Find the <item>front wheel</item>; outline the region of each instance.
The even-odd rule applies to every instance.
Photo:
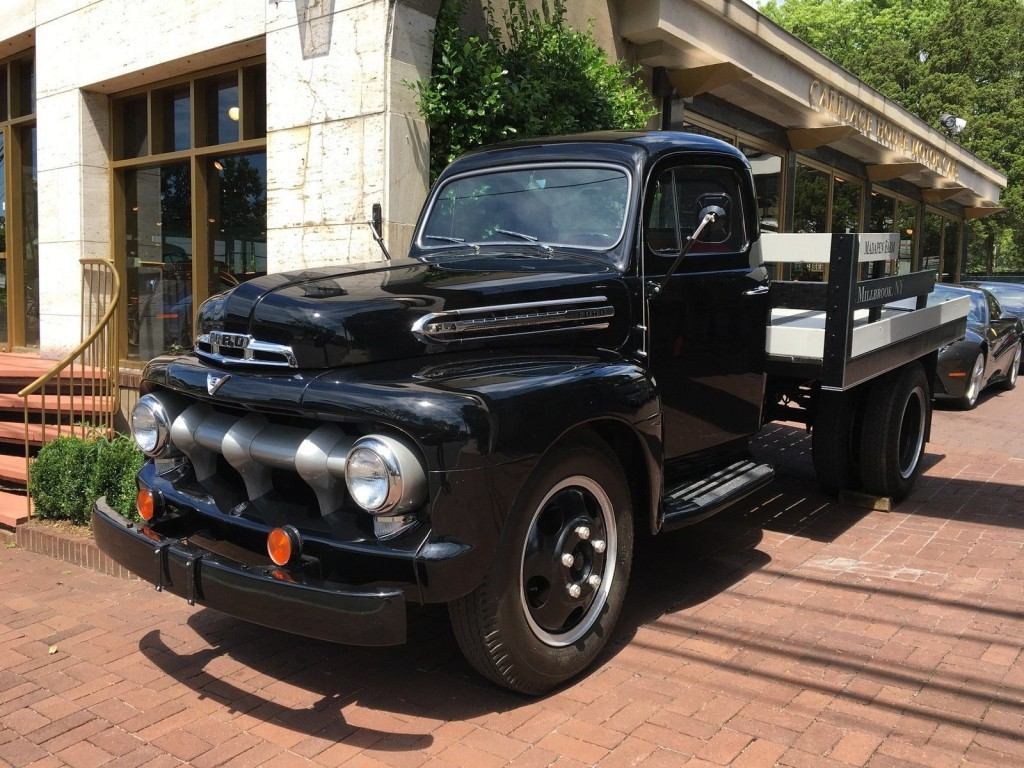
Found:
[[[585,670],[606,644],[620,613],[632,563],[633,528],[630,490],[616,456],[595,435],[590,440],[556,448],[528,483],[510,517],[491,572],[474,592],[448,605],[454,633],[464,656],[477,671],[500,685],[527,694],[540,695]]]
[[[922,365],[912,363],[875,381],[867,392],[862,429],[860,452],[861,478],[865,492],[900,500],[908,495],[921,471],[926,437],[930,415],[931,396],[928,379]]]

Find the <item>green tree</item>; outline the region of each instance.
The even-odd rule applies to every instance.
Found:
[[[641,129],[656,112],[646,89],[637,79],[637,70],[619,62],[610,62],[589,31],[576,30],[567,24],[565,0],[543,1],[539,10],[528,10],[525,0],[509,0],[499,18],[490,2],[485,5],[486,35],[465,35],[460,27],[466,0],[443,0],[437,21],[431,79],[416,84],[420,109],[430,129],[432,179],[458,155],[476,146],[512,139],[603,129]]]
[[[1007,213],[972,223],[968,269],[986,271],[1024,271],[1024,133],[1020,128],[1024,121],[1024,0],[783,0],[771,0],[761,8],[766,15],[859,76],[863,80],[940,130],[939,116],[945,111],[968,119],[968,126],[958,138],[965,147],[1008,174],[1008,187],[1001,199]]]

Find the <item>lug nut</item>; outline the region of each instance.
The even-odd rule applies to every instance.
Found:
[[[603,540],[594,540],[590,543],[596,553],[600,554],[604,552],[606,548],[606,542]]]
[[[587,578],[587,582],[589,586],[595,589],[599,587],[601,583],[601,576],[597,574],[593,574]]]
[[[581,588],[579,584],[575,583],[571,583],[567,585],[567,591],[570,597],[574,599],[580,597],[581,593]]]
[[[575,557],[570,553],[563,553],[561,556],[561,562],[564,567],[571,568],[575,563]]]
[[[584,540],[588,540],[590,537],[590,531],[589,527],[581,525],[575,528],[575,533],[580,539]]]

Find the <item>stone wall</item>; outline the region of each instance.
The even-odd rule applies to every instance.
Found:
[[[35,46],[37,102],[41,335],[42,354],[56,358],[79,339],[79,258],[112,253],[109,94],[266,52],[267,65],[268,265],[269,271],[382,258],[366,224],[374,201],[383,205],[387,239],[393,251],[404,251],[427,186],[427,136],[408,83],[429,74],[435,0],[190,0],[186,2],[126,2],[122,0],[5,0],[0,20],[0,57]]]

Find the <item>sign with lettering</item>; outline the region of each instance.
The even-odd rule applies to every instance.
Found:
[[[864,136],[891,150],[898,152],[923,165],[934,172],[950,180],[958,180],[959,168],[955,159],[924,141],[912,135],[904,128],[890,121],[841,91],[814,78],[809,87],[809,104],[815,111],[827,113],[843,124],[851,126]]]
[[[858,262],[867,262],[886,261],[898,257],[900,246],[900,235],[896,233],[879,233],[875,234],[861,233],[858,237]]]

